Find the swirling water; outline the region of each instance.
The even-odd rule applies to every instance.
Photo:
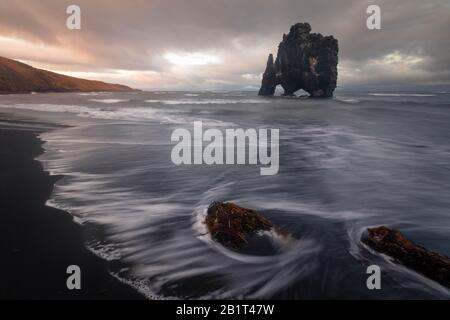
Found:
[[[71,125],[42,134],[46,151],[39,159],[51,173],[65,176],[57,182],[50,204],[69,210],[85,228],[87,246],[108,261],[111,273],[134,286],[151,298],[220,298],[343,299],[450,298],[449,290],[372,252],[360,244],[361,233],[369,226],[386,225],[399,229],[412,240],[430,249],[450,256],[450,95],[444,92],[426,93],[341,92],[332,100],[261,98],[254,93],[231,91],[227,92],[147,92],[112,94],[52,94],[2,97],[1,106],[7,110]],[[261,176],[257,165],[194,165],[176,166],[171,161],[171,132],[178,127],[192,130],[192,123],[200,119],[206,128],[275,128],[280,130],[280,170],[276,176]],[[272,236],[272,252],[238,252],[227,249],[211,240],[202,221],[211,201],[233,201],[244,207],[256,209],[292,235],[286,242]],[[366,288],[366,267],[376,263],[382,268],[382,290],[371,291]]]

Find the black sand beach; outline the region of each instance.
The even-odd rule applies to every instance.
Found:
[[[106,262],[97,257],[84,247],[82,229],[72,221],[72,217],[66,212],[45,205],[57,178],[44,171],[40,163],[33,159],[43,152],[42,145],[36,134],[46,129],[38,125],[31,126],[25,121],[11,121],[0,115],[0,250],[1,254],[0,273],[0,299],[144,299],[138,292],[112,277],[107,271]],[[73,264],[80,266],[82,275],[82,290],[68,290],[66,286],[66,268]]]

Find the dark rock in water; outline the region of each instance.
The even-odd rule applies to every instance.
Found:
[[[323,36],[317,33],[310,33],[312,27],[307,23],[298,23],[292,26],[288,35],[283,35],[283,40],[279,45],[277,57],[274,63],[272,54],[270,54],[267,63],[266,69],[263,75],[262,84],[258,95],[270,96],[274,94],[277,85],[281,85],[284,90],[284,95],[292,95],[301,88],[309,93],[311,97],[332,97],[337,81],[338,47],[338,41],[332,36]]]
[[[208,209],[207,216],[205,222],[208,229],[213,239],[225,246],[233,248],[240,248],[243,244],[247,243],[247,237],[261,231],[269,231],[275,228],[274,224],[253,210],[240,207],[233,203],[213,202]]]
[[[275,91],[277,83],[276,72],[273,59],[273,55],[271,54],[270,53],[267,63],[265,71],[263,75],[262,84],[261,89],[260,87],[259,95],[273,95]]]
[[[369,228],[366,235],[363,235],[362,242],[377,251],[387,255],[393,258],[399,263],[424,275],[445,286],[450,287],[450,260],[449,258],[430,251],[412,242],[404,237],[398,230],[390,229],[384,226],[374,228]]]

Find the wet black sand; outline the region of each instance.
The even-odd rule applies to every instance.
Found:
[[[68,213],[45,205],[57,178],[49,175],[35,158],[43,152],[42,143],[35,135],[43,130],[48,130],[48,126],[41,124],[33,124],[27,121],[5,120],[5,115],[0,115],[0,299],[142,299],[143,297],[133,289],[117,280],[108,273],[106,263],[85,248],[83,244],[83,233],[81,227],[73,222],[71,217]],[[82,275],[81,290],[68,290],[66,286],[67,277],[66,268],[74,264],[80,266]]]

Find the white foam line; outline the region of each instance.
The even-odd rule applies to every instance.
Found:
[[[89,101],[95,102],[108,104],[112,104],[122,102],[128,102],[131,100],[123,99],[89,99]]]
[[[76,105],[34,104],[16,104],[7,107],[12,108],[30,110],[44,112],[71,113],[81,117],[108,120],[117,120],[141,122],[151,120],[166,124],[190,124],[196,121],[202,120],[205,126],[235,126],[234,123],[211,119],[200,119],[186,116],[184,110],[170,110],[156,109],[149,107],[131,107],[104,109],[104,108],[80,106]]]
[[[426,97],[437,96],[434,94],[413,94],[401,93],[368,93],[368,95],[375,96],[387,96],[406,97]]]
[[[198,100],[191,99],[171,100],[159,100],[151,99],[144,102],[151,103],[160,103],[166,105],[197,105],[220,104],[264,104],[271,102],[267,100],[251,99],[239,99],[241,100],[235,99],[220,99]]]

